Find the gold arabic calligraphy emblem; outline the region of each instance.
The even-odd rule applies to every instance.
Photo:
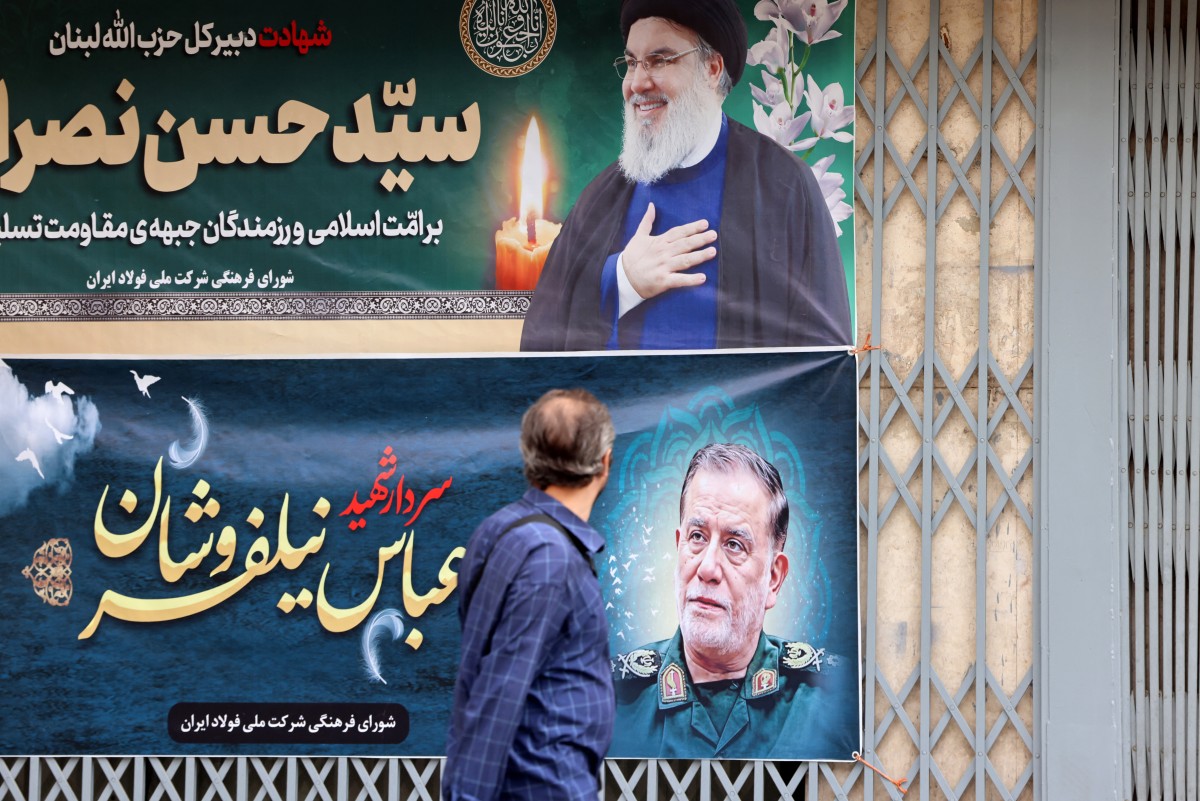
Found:
[[[35,551],[31,564],[22,569],[22,575],[31,580],[35,593],[45,602],[53,606],[68,606],[72,593],[71,571],[72,553],[69,540],[65,538],[54,538],[45,542]]]
[[[481,70],[498,77],[516,77],[530,72],[543,62],[553,45],[557,30],[557,21],[552,0],[465,0],[460,16],[459,28],[460,38],[467,54]]]

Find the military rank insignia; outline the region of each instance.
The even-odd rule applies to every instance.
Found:
[[[677,663],[671,663],[659,673],[659,682],[660,698],[663,703],[670,703],[686,701],[688,696],[684,671]]]
[[[624,679],[630,676],[638,678],[650,678],[657,674],[662,661],[659,652],[648,649],[640,648],[624,654],[618,654],[616,663],[614,667],[614,672],[619,671],[619,678]]]
[[[800,642],[785,642],[783,645],[784,653],[780,660],[781,664],[786,668],[792,670],[812,669],[817,671],[821,670],[821,658],[825,649],[816,649],[808,643]]]

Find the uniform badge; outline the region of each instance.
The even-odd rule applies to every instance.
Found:
[[[687,700],[687,692],[684,671],[677,663],[671,663],[660,672],[659,679],[660,698],[663,703],[673,703]]]
[[[784,654],[780,660],[784,667],[794,670],[810,668],[820,671],[821,667],[821,658],[825,649],[815,649],[810,644],[802,642],[783,642]]]
[[[777,688],[778,680],[778,675],[775,670],[765,668],[758,671],[753,675],[751,689],[752,697],[758,697],[772,692]]]
[[[621,679],[625,679],[629,674],[639,678],[648,678],[656,675],[661,663],[658,652],[648,649],[637,649],[625,654],[618,654],[617,660]]]

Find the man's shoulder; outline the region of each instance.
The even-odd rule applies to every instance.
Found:
[[[527,515],[535,513],[533,509],[521,498],[493,512],[477,526],[476,532],[498,532],[506,529]]]
[[[825,659],[825,650],[804,641],[794,640],[787,640],[778,636],[764,633],[767,647],[773,647],[778,649],[780,666],[784,671],[819,671],[823,666]]]
[[[538,558],[552,567],[569,558],[577,548],[572,541],[580,536],[572,531],[580,524],[576,521],[566,519],[570,513],[564,515],[565,507],[560,510],[553,500],[543,499],[542,506],[531,501],[528,492],[525,497],[497,511],[480,523],[468,544],[468,553],[474,548],[508,554],[510,557],[524,559]]]
[[[618,162],[613,162],[598,173],[583,189],[573,208],[582,207],[586,208],[588,204],[602,201],[608,203],[623,194],[632,192],[633,186],[621,171]]]
[[[670,661],[667,657],[673,639],[665,639],[643,645],[629,651],[617,654],[611,661],[612,672],[614,681],[639,684],[656,682],[661,671]],[[842,660],[836,655],[827,655],[824,648],[819,648],[805,641],[791,640],[764,633],[764,641],[759,650],[772,649],[777,652],[780,670],[785,673],[808,674],[817,673],[831,668],[840,669]]]
[[[507,542],[506,548],[516,548],[520,542],[527,542],[531,546],[544,539],[550,538],[548,532],[553,532],[552,524],[544,522],[544,519],[528,519],[541,517],[544,513],[522,499],[501,508],[482,521],[475,530],[468,544],[468,551],[481,547],[488,548],[502,536]]]
[[[652,684],[656,681],[663,664],[665,655],[671,642],[670,638],[646,644],[626,652],[617,654],[611,661],[613,681],[635,685]]]
[[[829,652],[824,648],[805,641],[789,640],[764,633],[765,647],[777,649],[780,685],[809,686],[818,690],[829,690],[838,688],[855,679],[857,674],[851,672],[855,664],[840,654]]]
[[[804,160],[770,137],[765,135],[754,129],[730,119],[729,123],[730,137],[730,157],[743,159],[749,157],[764,170],[803,173],[811,173],[811,168]]]
[[[660,696],[659,685],[667,670],[681,671],[680,667],[668,655],[672,639],[649,643],[622,653],[618,653],[610,660],[614,692],[618,706],[622,709],[621,718],[627,724],[643,726],[659,707]],[[683,686],[682,673],[678,685]]]

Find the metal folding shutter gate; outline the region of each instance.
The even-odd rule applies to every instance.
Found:
[[[1124,457],[1120,523],[1127,562],[1125,594],[1129,605],[1123,650],[1127,658],[1123,725],[1128,756],[1125,799],[1193,799],[1200,797],[1198,705],[1198,638],[1200,634],[1200,434],[1200,395],[1192,377],[1200,322],[1196,317],[1197,277],[1197,118],[1200,111],[1200,20],[1196,0],[1126,0],[1122,1],[1119,141],[1120,261],[1128,316],[1121,316],[1125,379],[1119,407],[1127,426],[1120,433]]]
[[[866,729],[862,756],[909,786],[908,799],[1031,799],[1036,785],[1038,668],[1034,657],[1037,532],[1033,467],[1038,426],[1034,414],[1037,145],[1042,114],[1037,99],[1042,9],[1032,0],[898,2],[859,0],[858,10],[856,209],[859,335],[883,347],[860,356],[860,520]],[[171,758],[135,757],[0,758],[0,801],[389,801],[437,798],[441,761],[434,759],[274,758]],[[900,798],[900,790],[860,764],[659,761],[609,761],[605,774],[605,798],[773,799]]]

